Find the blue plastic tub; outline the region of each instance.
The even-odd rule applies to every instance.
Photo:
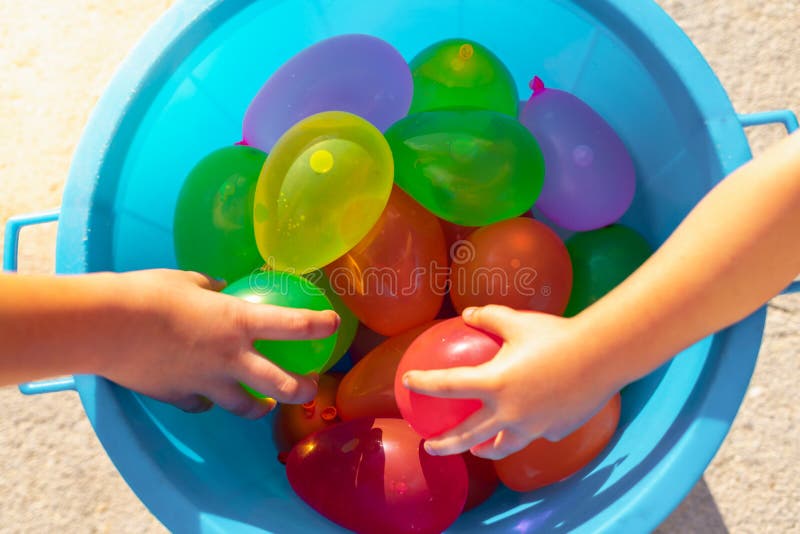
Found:
[[[76,154],[64,194],[57,245],[57,272],[65,273],[175,266],[171,224],[177,193],[190,167],[211,150],[240,140],[240,121],[251,98],[270,74],[289,57],[310,44],[336,34],[357,32],[376,35],[394,44],[408,59],[436,40],[461,35],[487,45],[509,65],[524,96],[530,76],[538,74],[551,86],[574,91],[611,122],[633,153],[639,181],[634,205],[624,220],[658,246],[710,187],[751,157],[742,126],[778,121],[796,128],[796,120],[788,111],[738,117],[720,84],[698,51],[668,16],[649,0],[281,0],[187,0],[175,6],[158,22],[125,63],[97,107]],[[527,495],[501,491],[481,507],[462,516],[451,532],[607,531],[630,532],[651,530],[673,510],[697,481],[727,433],[750,379],[760,344],[765,316],[763,309],[737,325],[689,348],[663,369],[624,390],[622,425],[611,445],[592,465],[570,480]],[[270,424],[241,420],[216,409],[204,415],[189,415],[93,376],[78,377],[22,386],[27,393],[77,389],[92,425],[118,470],[140,498],[165,525],[175,531],[331,532],[340,530],[305,506],[291,491],[270,439]],[[15,269],[18,227],[58,217],[55,212],[11,220],[7,239],[6,268]]]

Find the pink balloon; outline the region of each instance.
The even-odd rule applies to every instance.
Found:
[[[294,491],[308,504],[325,517],[347,529],[366,534],[440,533],[455,521],[463,509],[467,498],[468,476],[462,456],[433,457],[424,452],[421,438],[402,419],[383,419],[363,418],[342,423],[313,434],[296,445],[287,459],[287,476]]]
[[[413,82],[408,64],[397,50],[383,40],[367,35],[354,34],[333,37],[320,42],[302,51],[290,59],[269,78],[246,110],[243,125],[243,142],[269,153],[279,137],[300,120],[324,111],[344,111],[360,116],[382,131],[405,116],[409,109],[413,92]]]
[[[492,359],[502,346],[502,340],[485,332],[466,325],[459,316],[434,325],[423,333],[409,346],[400,362],[395,379],[395,397],[401,414],[422,437],[429,438],[438,435],[458,425],[483,405],[478,399],[448,399],[436,398],[411,392],[402,383],[403,374],[411,370],[426,370],[479,365]]]

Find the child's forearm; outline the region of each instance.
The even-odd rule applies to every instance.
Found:
[[[747,316],[789,284],[800,270],[800,134],[795,134],[734,173],[713,190],[691,213],[662,247],[635,273],[625,282],[576,318],[586,333],[587,352],[604,359],[611,353],[619,354],[619,358],[597,363],[610,366],[610,374],[620,381],[619,386],[644,376],[690,344]]]
[[[119,303],[114,300],[119,290],[108,275],[98,274],[78,277],[63,277],[16,275],[0,275],[0,386],[51,376],[81,373],[97,373],[101,366],[100,358],[114,349],[114,333],[124,321],[124,313]]]
[[[280,402],[303,403],[313,398],[316,387],[313,377],[303,377],[283,370],[255,350],[255,339],[294,340],[319,339],[333,335],[340,321],[333,311],[315,311],[254,304],[242,299],[219,293],[225,283],[196,272],[158,269],[134,272],[94,274],[72,277],[47,277],[0,275],[0,385],[65,374],[96,374],[135,391],[192,412],[209,409],[213,403],[237,415],[253,418],[262,417],[276,405],[274,400],[253,397],[242,388],[243,383]]]

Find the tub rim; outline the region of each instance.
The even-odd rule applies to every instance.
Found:
[[[126,132],[134,131],[143,114],[136,117],[135,110],[146,108],[163,85],[155,82],[160,65],[182,51],[195,28],[212,27],[210,21],[231,16],[254,1],[182,0],[173,6],[153,25],[121,65],[93,111],[75,153],[65,188],[56,247],[56,272],[64,274],[88,272],[91,262],[89,229],[96,233],[111,230],[92,223],[100,178]],[[745,320],[714,336],[721,355],[707,360],[708,387],[702,392],[693,389],[694,418],[671,450],[628,492],[625,506],[610,506],[579,527],[586,530],[631,529],[635,531],[653,530],[676,508],[696,483],[719,448],[738,411],[753,372],[763,332],[767,308],[762,308]],[[606,0],[601,9],[608,9],[634,38],[650,43],[665,65],[681,82],[698,111],[725,176],[751,158],[750,149],[728,95],[701,53],[671,18],[653,1]],[[102,445],[123,478],[152,513],[163,523],[174,528],[193,524],[208,527],[206,516],[199,520],[196,506],[180,492],[175,490],[154,459],[146,454],[129,422],[120,425],[125,413],[119,402],[104,402],[102,420],[97,417],[96,399],[116,399],[116,385],[98,376],[76,376],[76,386],[86,413]],[[599,9],[593,0],[575,0],[575,4],[591,14]],[[730,358],[733,346],[742,357]]]

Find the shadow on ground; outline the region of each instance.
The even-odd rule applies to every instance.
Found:
[[[728,534],[729,530],[725,524],[723,518],[705,479],[701,479],[695,486],[687,497],[662,525],[656,530],[656,534],[678,534],[691,533],[718,534]]]

